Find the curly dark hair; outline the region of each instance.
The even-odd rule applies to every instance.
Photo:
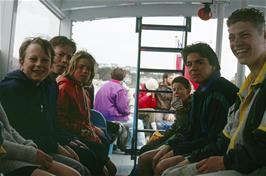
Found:
[[[204,43],[196,43],[187,46],[183,49],[181,53],[185,64],[187,64],[187,56],[191,53],[197,53],[202,57],[207,58],[210,64],[211,65],[215,67],[215,70],[220,70],[220,66],[217,55],[216,54],[214,51],[208,44]]]
[[[174,83],[180,83],[187,89],[191,90],[192,88],[191,89],[191,85],[189,81],[189,80],[182,76],[178,76],[174,78],[172,82],[172,86]]]
[[[262,33],[265,25],[264,13],[259,10],[255,8],[243,8],[235,11],[228,17],[227,24],[228,27],[233,24],[237,22],[249,22],[251,23],[257,28],[258,32]]]

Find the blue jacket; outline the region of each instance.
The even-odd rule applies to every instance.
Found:
[[[49,153],[56,152],[58,146],[56,136],[55,124],[56,108],[56,102],[58,91],[57,84],[48,77],[44,80],[40,82],[33,81],[26,77],[26,76],[21,70],[17,70],[8,74],[0,83],[0,99],[8,117],[11,124],[22,136],[28,139],[32,139],[42,150]]]

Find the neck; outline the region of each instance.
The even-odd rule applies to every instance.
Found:
[[[250,70],[251,74],[253,78],[253,79],[257,79],[256,78],[258,75],[266,60],[266,55],[264,52],[261,56],[260,54],[258,61],[252,65],[248,66]]]

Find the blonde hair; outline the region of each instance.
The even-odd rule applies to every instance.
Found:
[[[94,69],[96,62],[93,56],[87,52],[85,51],[79,51],[75,53],[72,57],[70,61],[69,67],[65,74],[66,75],[74,76],[73,75],[74,73],[77,68],[77,65],[80,59],[87,59],[89,62],[89,69],[91,73],[89,78],[87,84],[91,84],[92,81],[95,75],[95,67]]]

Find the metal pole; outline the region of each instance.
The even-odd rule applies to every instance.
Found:
[[[216,43],[216,52],[219,62],[220,64],[221,62],[221,53],[222,47],[223,31],[224,16],[224,12],[225,2],[218,2],[217,7],[217,26]]]
[[[237,68],[236,80],[236,84],[239,88],[241,86],[245,79],[245,66],[240,64],[238,61]],[[247,0],[242,0],[241,3],[241,8],[243,8],[247,7],[247,4],[248,6]]]

